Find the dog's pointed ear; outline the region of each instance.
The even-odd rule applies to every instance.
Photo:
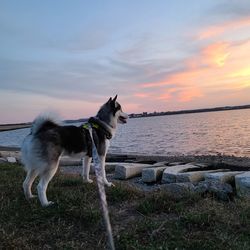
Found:
[[[116,102],[117,96],[118,95],[116,95],[113,100],[113,102]]]
[[[112,100],[112,97],[110,97],[108,101],[109,104]]]

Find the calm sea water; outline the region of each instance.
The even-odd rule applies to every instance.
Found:
[[[220,154],[250,157],[250,110],[235,110],[233,111],[227,111],[193,114],[188,114],[168,116],[140,118],[130,119],[126,125],[120,125],[115,137],[112,141],[109,152],[116,153],[131,153],[157,155],[186,155],[190,154],[197,155],[208,154],[213,155]],[[22,129],[13,131],[0,132],[0,146],[20,146],[25,136],[29,133],[29,129]]]

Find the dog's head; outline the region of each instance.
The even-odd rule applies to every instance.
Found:
[[[117,102],[117,94],[112,100],[111,96],[110,99],[102,106],[98,112],[97,117],[108,124],[115,128],[117,124],[118,123],[119,123],[123,124],[127,122],[128,116],[127,114],[123,112],[121,105]]]

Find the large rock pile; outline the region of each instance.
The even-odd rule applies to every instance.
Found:
[[[166,190],[179,196],[184,195],[189,192],[207,193],[211,193],[220,199],[224,200],[228,200],[235,194],[242,196],[246,196],[250,197],[250,171],[234,171],[230,169],[219,169],[211,166],[205,163],[192,163],[174,162],[170,163],[166,162],[159,162],[153,165],[149,164],[131,163],[117,163],[114,174],[114,179],[125,180],[136,178],[140,177],[139,182],[143,185],[153,186],[157,185],[158,188]]]

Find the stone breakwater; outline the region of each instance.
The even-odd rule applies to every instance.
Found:
[[[121,183],[125,182],[134,187],[147,192],[160,190],[164,190],[177,197],[181,197],[193,193],[205,194],[209,193],[221,200],[230,200],[235,196],[250,197],[250,159],[246,158],[240,158],[220,156],[202,156],[176,157],[142,156],[110,155],[107,157],[106,168],[109,180]],[[81,174],[81,168],[74,159],[67,158],[61,159],[61,172],[69,174]],[[93,168],[91,173],[95,174]]]
[[[134,187],[147,192],[160,190],[164,190],[177,197],[181,197],[191,193],[196,193],[203,194],[210,193],[219,199],[224,200],[229,200],[236,196],[250,197],[250,159],[218,155],[216,156],[188,156],[178,157],[156,156],[126,155],[108,155],[106,165],[107,176],[112,181],[121,183],[125,182]],[[78,158],[72,158],[64,156],[60,161],[60,172],[66,174],[79,175],[81,172],[81,160]],[[20,151],[0,151],[0,163],[20,163]],[[91,173],[94,174],[93,168]]]
[[[158,162],[152,165],[135,163],[125,164],[117,163],[114,172],[114,179],[127,180],[133,178],[137,178],[136,181],[145,187],[147,185],[147,190],[154,189],[164,190],[176,196],[180,197],[190,193],[198,193],[202,194],[206,193],[210,193],[222,200],[230,200],[234,195],[250,197],[250,171],[245,170],[239,171],[235,171],[233,167],[225,165],[224,168],[218,168],[212,165],[205,163],[201,163],[191,162],[187,163],[183,162]]]

